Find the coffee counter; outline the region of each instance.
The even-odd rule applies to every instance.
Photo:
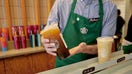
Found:
[[[99,74],[97,73],[102,74],[114,74],[112,73],[119,74],[121,70],[127,71],[124,73],[126,74],[126,72],[128,73],[132,72],[132,54],[123,54],[123,52],[121,51],[116,52],[112,53],[112,57],[110,61],[104,63],[100,63],[100,64],[96,61],[98,60],[97,57],[95,58],[84,61],[77,63],[62,67],[47,71],[44,71],[37,74],[86,74],[90,73],[90,74],[92,73]],[[126,69],[129,68],[129,70]]]
[[[30,44],[28,39],[27,41],[26,45],[27,43],[27,48],[15,49],[13,48],[15,48],[14,45],[13,41],[8,41],[8,50],[5,52],[0,51],[0,59],[2,59],[12,57],[23,55],[31,54],[34,53],[43,52],[46,50],[42,47],[36,47],[32,48],[31,49]],[[1,51],[1,47],[0,49]]]

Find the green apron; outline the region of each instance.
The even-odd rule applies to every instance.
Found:
[[[99,17],[98,21],[91,22],[90,19],[88,19],[75,13],[74,14],[74,10],[76,5],[77,0],[74,0],[72,4],[72,6],[69,18],[68,20],[64,31],[63,34],[64,39],[68,47],[68,49],[70,49],[74,47],[79,45],[81,42],[85,42],[89,45],[94,44],[96,44],[96,38],[100,36],[101,34],[102,25],[103,17],[103,7],[102,0],[99,0],[99,13],[100,17]],[[57,56],[56,61],[56,67],[59,67],[74,63],[84,60],[94,57],[96,56],[94,55],[87,54],[81,53],[77,54],[76,54],[70,57],[63,60],[60,60]]]

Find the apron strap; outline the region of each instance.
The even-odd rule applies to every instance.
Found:
[[[75,8],[76,6],[77,0],[73,0],[71,11],[70,13],[74,13]]]
[[[99,0],[99,4],[100,8],[99,9],[99,13],[101,20],[102,22],[103,20],[103,15],[104,15],[103,11],[104,13],[103,8],[103,4],[102,0]]]

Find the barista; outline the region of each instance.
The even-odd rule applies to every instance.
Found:
[[[111,2],[107,0],[55,0],[55,3],[52,8],[50,15],[48,19],[47,26],[52,24],[53,23],[58,23],[58,27],[59,27],[70,52],[70,53],[72,56],[63,60],[60,60],[57,56],[56,61],[56,67],[59,67],[74,63],[88,59],[96,56],[97,55],[97,51],[96,38],[102,36],[113,36],[115,33],[116,27],[117,9],[115,5]],[[56,56],[56,53],[53,53],[57,50],[54,43],[49,42],[49,39],[42,39],[42,42],[47,52],[48,53],[52,55]]]

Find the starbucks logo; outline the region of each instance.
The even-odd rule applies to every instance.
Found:
[[[86,27],[82,27],[84,28],[80,28],[80,32],[83,34],[87,34],[88,30]]]

